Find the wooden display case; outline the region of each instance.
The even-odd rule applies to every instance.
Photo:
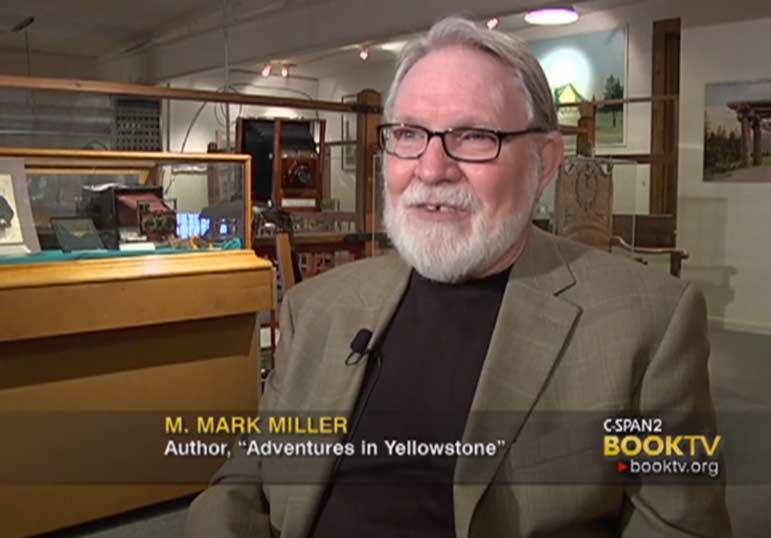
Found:
[[[253,254],[249,229],[243,249],[37,263],[0,264],[0,414],[12,417],[28,412],[44,412],[54,417],[70,412],[151,412],[155,413],[256,411],[259,399],[259,335],[256,329],[257,311],[274,307],[273,265]],[[94,483],[0,483],[0,534],[5,537],[30,536],[187,495],[203,488],[205,484],[169,481],[153,483],[110,483],[109,477]],[[249,157],[229,155],[172,156],[165,154],[129,154],[35,150],[1,150],[0,155],[25,157],[28,167],[54,166],[71,170],[76,166],[151,169],[154,162],[235,162],[248,178]],[[84,471],[97,463],[81,453],[63,453],[57,449],[56,432],[51,432],[50,457],[35,459],[33,450],[2,464],[31,469],[47,468],[58,461]],[[5,432],[4,439],[24,442],[13,431]],[[212,472],[223,461],[211,458]],[[244,209],[250,207],[247,189]]]

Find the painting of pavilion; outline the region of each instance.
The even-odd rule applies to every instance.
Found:
[[[751,182],[771,182],[771,80],[761,81],[712,84],[707,85],[705,93],[704,159],[704,181]]]

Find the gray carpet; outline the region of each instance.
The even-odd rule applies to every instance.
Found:
[[[183,535],[184,525],[187,509],[193,498],[186,498],[139,510],[63,531],[45,534],[39,538],[177,538]]]
[[[711,336],[712,349],[710,363],[710,372],[713,397],[718,411],[770,411],[771,402],[771,336],[718,330],[713,330]],[[726,497],[735,537],[740,538],[768,538],[771,534],[771,485],[738,485],[728,483]],[[725,462],[730,473],[731,461]]]

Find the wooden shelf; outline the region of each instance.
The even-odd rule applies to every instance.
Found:
[[[253,251],[243,251],[148,256],[0,267],[0,302],[4,307],[0,312],[0,342],[87,332],[99,331],[250,313],[272,307],[272,279],[270,262],[257,258]]]
[[[16,288],[51,286],[167,277],[207,273],[233,272],[270,269],[270,262],[256,257],[249,250],[236,250],[232,251],[205,251],[164,255],[154,255],[59,262],[50,262],[31,264],[0,265],[0,290]]]

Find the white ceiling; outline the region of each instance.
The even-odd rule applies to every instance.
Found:
[[[0,50],[26,51],[26,36],[32,52],[94,57],[115,54],[143,47],[153,40],[174,38],[175,34],[208,31],[221,26],[223,5],[221,0],[6,0],[0,3]],[[280,11],[288,11],[299,5],[321,5],[329,0],[226,0],[228,11],[240,14],[234,22],[241,23],[244,17]],[[34,17],[34,22],[25,31],[11,32],[12,28],[28,17]],[[530,7],[553,4],[554,0],[529,0]],[[601,2],[617,4],[642,0],[600,0]],[[573,0],[577,4],[586,0]],[[365,2],[383,0],[359,0]]]
[[[272,58],[276,66],[284,62],[294,66],[290,71],[294,74],[316,79],[331,77],[348,72],[363,66],[362,62],[358,55],[359,47],[354,45],[322,51],[317,51],[308,54],[283,58]],[[384,42],[369,43],[370,54],[367,63],[374,64],[394,62],[399,50],[397,45],[405,43],[411,36],[406,34],[392,36],[391,40]],[[646,0],[587,0],[575,6],[581,15],[585,15],[637,3],[641,3]],[[500,23],[498,29],[505,32],[513,33],[526,28],[533,28],[524,21],[524,12],[500,17]],[[266,61],[261,61],[257,63],[247,63],[240,66],[254,71],[259,71]],[[580,24],[576,24],[576,31],[580,32]]]
[[[26,46],[24,32],[16,33],[10,32],[13,27],[28,17],[34,17],[35,21],[27,29],[30,47],[33,52],[40,52],[95,57],[141,44],[159,30],[182,24],[219,8],[220,2],[209,0],[13,0],[0,2],[0,49],[25,50]],[[252,3],[268,3],[270,0],[256,0]]]
[[[120,55],[126,51],[138,50],[163,43],[177,42],[181,45],[189,36],[217,32],[217,42],[221,37],[223,0],[0,0],[0,50],[24,51],[27,36],[33,53],[45,52],[91,58]],[[261,47],[249,46],[251,62],[239,66],[259,70],[261,62],[272,60],[298,64],[296,72],[305,76],[319,78],[346,71],[360,63],[356,51],[345,47],[321,50],[312,53],[280,58],[266,58],[260,53]],[[250,19],[261,19],[265,14],[292,13],[301,7],[316,6],[320,13],[333,5],[333,0],[225,0],[235,28]],[[733,0],[731,8],[723,2],[704,2],[700,0],[672,0],[681,4],[699,3],[698,16],[684,23],[705,23],[730,20],[731,16],[771,16],[771,0]],[[655,3],[661,0],[573,0],[572,4],[584,15],[609,10],[631,4]],[[520,13],[501,17],[500,30],[514,32],[527,27]],[[391,61],[396,53],[373,46],[369,64]],[[36,21],[24,32],[11,33],[11,28],[28,17],[34,17]],[[554,0],[529,0],[515,3],[531,7],[554,4]],[[362,3],[377,2],[379,6],[385,0],[357,0]],[[390,35],[391,39],[404,39],[405,35]],[[260,35],[250,34],[255,39]]]
[[[689,19],[682,22],[685,27],[722,23],[748,18],[756,18],[771,17],[771,0],[733,0],[733,7],[721,2],[703,2],[703,0],[673,0],[685,5],[689,3],[699,3],[699,10],[691,9]],[[358,56],[357,49],[354,45],[280,60],[285,60],[298,66],[293,72],[312,78],[322,78],[348,72],[362,65]],[[605,13],[627,6],[652,4],[655,0],[588,0],[573,3],[574,7],[583,16]],[[509,33],[518,33],[528,39],[527,33],[537,30],[524,21],[524,11],[500,17],[500,23],[497,29]],[[374,43],[370,48],[370,55],[368,63],[373,64],[393,61],[398,53],[394,50],[385,50],[380,47],[381,43]],[[582,18],[577,24],[564,27],[566,33],[579,33],[588,31],[583,23],[586,19]],[[394,42],[409,39],[409,35],[393,36]],[[259,70],[262,64],[252,64],[247,67]]]

